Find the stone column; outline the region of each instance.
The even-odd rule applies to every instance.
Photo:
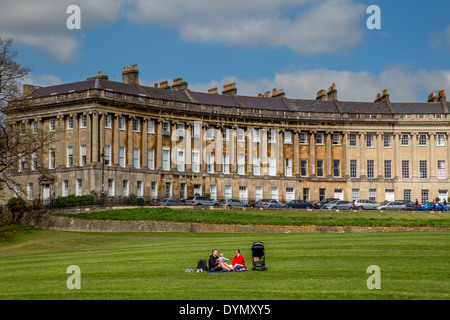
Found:
[[[215,161],[216,163],[215,168],[215,172],[219,173],[223,172],[222,168],[223,160],[223,144],[222,129],[221,127],[217,127],[215,134]]]
[[[193,124],[189,123],[186,123],[185,126],[184,142],[185,146],[186,160],[186,171],[192,171],[192,145],[191,147],[192,140]]]
[[[311,131],[310,134],[310,156],[309,163],[310,171],[309,176],[316,176],[316,157],[315,152],[316,146],[315,148],[316,142],[316,131]]]
[[[99,115],[100,115],[99,120],[99,161],[100,163],[105,160],[101,156],[103,153],[104,155],[105,137],[105,119],[106,115],[104,112],[100,112]]]
[[[377,157],[377,163],[376,168],[377,166],[377,172],[375,176],[375,177],[382,178],[384,177],[383,171],[384,173],[383,166],[384,163],[382,155],[383,147],[383,134],[382,132],[378,132],[376,133],[377,139],[376,151]]]
[[[158,119],[157,122],[157,139],[156,156],[156,169],[162,169],[162,131],[163,121],[160,119]]]
[[[89,163],[92,163],[92,111],[91,111],[86,114],[87,120],[87,125],[86,132],[87,136],[86,151],[86,163],[85,165]]]
[[[65,118],[62,114],[57,116],[58,128],[57,135],[57,140],[55,152],[55,168],[59,167],[60,166],[66,166],[65,159],[66,155],[65,138]]]
[[[450,133],[447,133],[446,136],[447,139],[446,144],[447,156],[447,160],[445,166],[446,164],[446,173],[447,179],[450,179]]]
[[[401,141],[401,134],[399,133],[394,133],[394,147],[393,145],[394,151],[394,178],[399,179],[397,178],[401,178],[401,159],[400,155]]]
[[[343,175],[341,175],[345,178],[347,178],[351,175],[349,173],[348,152],[348,138],[349,132],[343,132],[343,142],[342,140],[343,146]]]
[[[326,168],[327,170],[326,175],[327,177],[331,177],[333,176],[332,167],[332,136],[333,132],[329,131],[327,132],[326,133]]]
[[[430,177],[428,178],[435,179],[436,179],[437,175],[437,169],[436,171],[437,165],[437,163],[435,155],[436,143],[436,133],[434,132],[429,134],[430,140],[429,150],[430,160],[429,169],[430,167]]]
[[[297,176],[297,178],[300,174],[300,161],[299,142],[299,132],[298,130],[294,130],[292,131],[293,139],[293,151],[294,149],[293,156],[293,176]]]
[[[148,119],[144,117],[141,133],[141,140],[142,144],[141,149],[141,155],[142,163],[141,168],[148,168]]]
[[[112,158],[111,160],[113,164],[118,165],[119,163],[119,121],[120,115],[115,113],[114,117],[113,132],[113,139],[112,154]]]
[[[418,178],[418,164],[417,151],[417,147],[418,141],[417,143],[418,135],[417,133],[412,133],[411,137],[412,149],[411,147],[412,155],[412,162],[410,170],[412,169],[412,178]]]
[[[98,114],[95,110],[92,115],[92,162],[95,163],[99,161],[99,123]]]
[[[248,174],[252,174],[253,172],[253,129],[251,128],[246,130],[247,134],[246,133],[247,145],[247,160],[246,173]]]
[[[79,159],[79,153],[80,149],[79,142],[79,127],[78,114],[71,115],[73,118],[73,127],[74,125],[73,132],[73,164],[74,166],[78,166],[80,162]]]
[[[285,171],[285,167],[284,169],[285,164],[284,153],[284,137],[285,129],[281,129],[279,130],[278,143],[278,150],[279,150],[277,162],[278,166],[278,170],[277,174],[279,175],[283,175],[284,177]]]
[[[361,177],[366,176],[366,167],[365,152],[366,148],[365,133],[360,131],[359,136],[360,153],[360,157],[359,164],[360,172],[359,176]]]
[[[134,117],[130,117],[128,118],[127,133],[127,159],[126,161],[127,167],[133,167],[133,156],[134,142],[133,123]]]

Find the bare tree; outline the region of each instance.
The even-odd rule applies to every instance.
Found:
[[[52,140],[52,135],[44,131],[24,122],[12,122],[8,117],[24,110],[30,102],[22,93],[22,87],[24,79],[28,76],[31,70],[27,67],[23,67],[16,62],[17,56],[17,52],[12,49],[12,39],[4,40],[0,37],[0,188],[8,188],[14,191],[15,177],[22,171],[31,170],[38,171],[42,170],[40,165],[43,152]]]

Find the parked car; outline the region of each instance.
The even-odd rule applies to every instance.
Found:
[[[406,210],[413,211],[417,210],[415,203],[409,200],[397,200],[395,201],[401,202],[406,205]]]
[[[380,205],[373,201],[364,199],[353,200],[353,209],[360,210],[375,210]]]
[[[322,209],[324,205],[331,202],[332,201],[339,200],[341,199],[335,198],[326,198],[324,199],[319,202],[315,204],[314,204],[313,208],[320,209]]]
[[[192,197],[188,197],[186,200],[186,205],[195,206],[219,206],[219,204],[217,201],[213,200],[212,201],[209,197],[203,196],[196,196]]]
[[[406,210],[406,206],[403,202],[397,201],[388,201],[388,202],[384,204],[377,207],[377,210],[402,210],[402,211]]]
[[[330,210],[348,210],[352,209],[353,205],[351,201],[341,200],[334,200],[329,203],[324,205],[323,208],[323,209]]]
[[[164,201],[160,202],[159,203],[160,206],[184,206],[185,204],[186,203],[179,202],[173,199],[165,199]]]
[[[433,211],[433,206],[432,202],[428,202],[421,205],[419,205],[419,210],[422,211]],[[441,204],[437,203],[436,204],[436,210],[439,211],[447,211],[449,210],[449,206],[445,206]]]
[[[292,200],[287,203],[287,207],[292,208],[313,208],[312,202],[311,204],[310,202],[303,200]]]
[[[288,206],[285,204],[281,203],[276,200],[272,199],[263,199],[255,202],[254,207],[265,208],[285,208]]]
[[[219,201],[219,204],[223,206],[224,207],[230,208],[235,207],[245,207],[249,206],[245,203],[239,200],[235,199],[223,199]]]

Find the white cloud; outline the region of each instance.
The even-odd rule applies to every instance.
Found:
[[[348,49],[362,41],[365,26],[362,22],[365,17],[365,7],[350,0],[323,0],[319,1],[305,0],[280,0],[276,1],[268,0],[231,0],[227,1],[199,0],[195,1],[175,0],[170,1],[162,0],[147,1],[143,0],[130,0],[132,7],[128,12],[128,17],[133,21],[144,24],[159,24],[179,30],[181,38],[187,41],[200,43],[211,42],[217,42],[240,46],[248,46],[267,45],[275,47],[287,47],[300,54],[317,54],[338,49]],[[290,12],[300,12],[293,17],[286,14]]]
[[[317,91],[321,89],[327,90],[334,82],[337,87],[339,101],[364,101],[369,102],[374,101],[377,93],[381,93],[383,89],[388,89],[391,102],[409,102],[422,101],[421,97],[437,90],[443,89],[450,93],[450,70],[435,70],[431,71],[421,70],[414,70],[407,66],[399,65],[390,67],[377,74],[371,73],[366,71],[356,72],[342,71],[323,69],[301,70],[275,74],[273,79],[246,80],[230,76],[220,80],[213,80],[207,83],[197,83],[189,84],[190,90],[205,92],[210,88],[217,87],[220,93],[224,84],[235,81],[238,89],[238,94],[254,96],[276,88],[285,90],[287,98],[308,99],[315,99]]]
[[[125,0],[98,0],[94,1],[84,0],[42,0],[38,1],[32,0],[2,0],[0,7],[0,37],[5,38],[12,38],[17,42],[36,47],[48,52],[61,61],[67,61],[72,60],[77,57],[77,51],[80,46],[83,33],[82,29],[93,25],[114,22],[120,13],[120,9]],[[81,30],[67,30],[66,22],[70,15],[66,13],[67,7],[72,4],[79,5],[81,12]]]

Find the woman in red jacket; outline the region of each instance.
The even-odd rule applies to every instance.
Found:
[[[243,268],[246,269],[245,261],[244,257],[240,254],[240,250],[238,249],[236,249],[235,252],[235,257],[233,257],[232,264],[232,268],[235,269],[236,267],[237,266],[242,265]]]

